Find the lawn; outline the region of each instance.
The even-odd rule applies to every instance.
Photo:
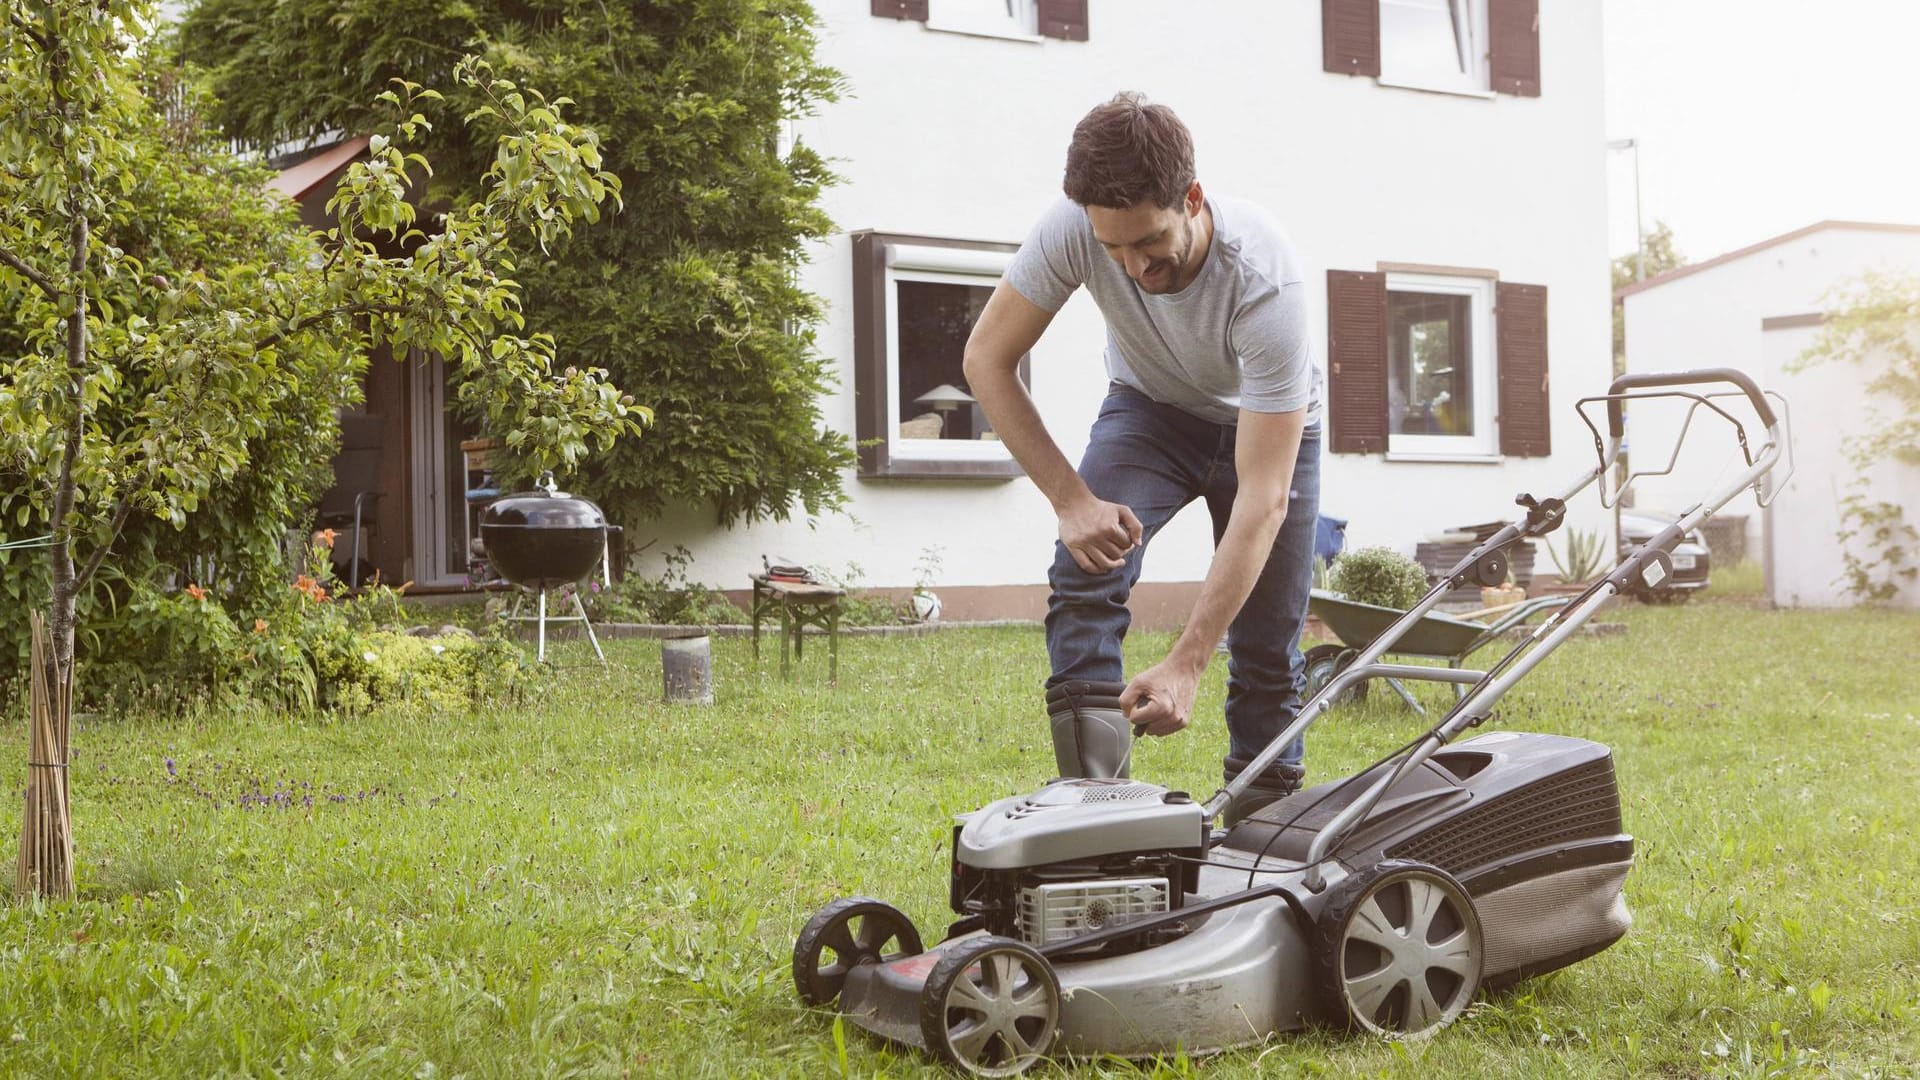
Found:
[[[0,1074],[43,1076],[938,1076],[936,1069],[796,1005],[787,972],[794,933],[815,908],[843,894],[878,895],[903,908],[934,938],[945,924],[946,842],[952,814],[1041,782],[1052,772],[1039,695],[1046,660],[1038,630],[1003,628],[842,641],[839,688],[826,686],[823,650],[786,683],[736,638],[716,641],[716,706],[663,708],[656,642],[611,642],[612,672],[563,670],[525,701],[467,716],[400,710],[318,721],[259,711],[93,718],[77,730],[73,781],[82,899],[70,904],[0,904]],[[1627,886],[1637,922],[1627,939],[1596,957],[1493,998],[1430,1043],[1408,1047],[1318,1032],[1198,1061],[1084,1062],[1040,1075],[1112,1076],[1911,1075],[1920,1070],[1920,617],[1882,613],[1774,613],[1727,601],[1609,612],[1627,631],[1572,642],[1510,696],[1502,725],[1591,736],[1613,746],[1639,862]],[[1318,780],[1358,766],[1417,730],[1412,715],[1378,693],[1362,708],[1336,713],[1310,739],[1309,764]],[[1223,664],[1203,686],[1197,730],[1138,750],[1137,775],[1201,792],[1217,786]],[[16,808],[24,775],[24,718],[8,716],[0,740],[19,749],[0,771]],[[1165,636],[1132,641],[1136,665],[1165,648]],[[18,810],[4,820],[11,864]]]

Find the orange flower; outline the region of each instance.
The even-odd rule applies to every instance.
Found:
[[[331,549],[333,545],[337,534],[335,530],[330,528],[321,530],[316,534],[315,538],[317,545],[323,548]]]
[[[263,618],[256,618],[254,623],[253,632],[257,634],[265,634],[269,625],[267,621]]]
[[[196,584],[189,584],[185,591],[197,601],[204,601],[206,597],[206,591]]]

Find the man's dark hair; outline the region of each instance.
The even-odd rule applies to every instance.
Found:
[[[1192,135],[1169,107],[1148,103],[1143,94],[1125,91],[1089,112],[1076,127],[1068,152],[1063,187],[1065,194],[1080,205],[1122,209],[1147,201],[1164,210],[1180,205],[1195,177]]]

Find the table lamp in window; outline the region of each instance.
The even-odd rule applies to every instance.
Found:
[[[975,398],[965,391],[951,384],[941,384],[935,388],[913,399],[915,404],[930,408],[941,416],[943,432],[952,432],[951,413],[960,406],[970,406],[975,402]]]

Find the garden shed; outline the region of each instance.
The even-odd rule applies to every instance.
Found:
[[[1761,386],[1778,390],[1788,403],[1793,435],[1793,472],[1776,502],[1763,510],[1750,495],[1729,509],[1748,518],[1744,545],[1759,556],[1772,602],[1782,607],[1838,607],[1857,602],[1846,577],[1846,552],[1871,558],[1865,539],[1842,540],[1849,498],[1920,509],[1920,468],[1886,459],[1858,469],[1849,456],[1850,443],[1871,425],[1876,411],[1900,405],[1870,392],[1867,384],[1886,369],[1887,356],[1808,364],[1806,355],[1848,289],[1870,271],[1913,279],[1920,271],[1920,225],[1840,221],[1823,221],[1620,289],[1626,320],[1627,366],[1630,372],[1724,366],[1746,370]],[[1650,455],[1664,455],[1685,417],[1679,402],[1637,403],[1628,409],[1628,433],[1636,468],[1650,467]],[[1704,456],[1677,464],[1672,475],[1644,480],[1640,505],[1675,512],[1732,462]],[[1920,609],[1920,582],[1897,580],[1891,603]]]

